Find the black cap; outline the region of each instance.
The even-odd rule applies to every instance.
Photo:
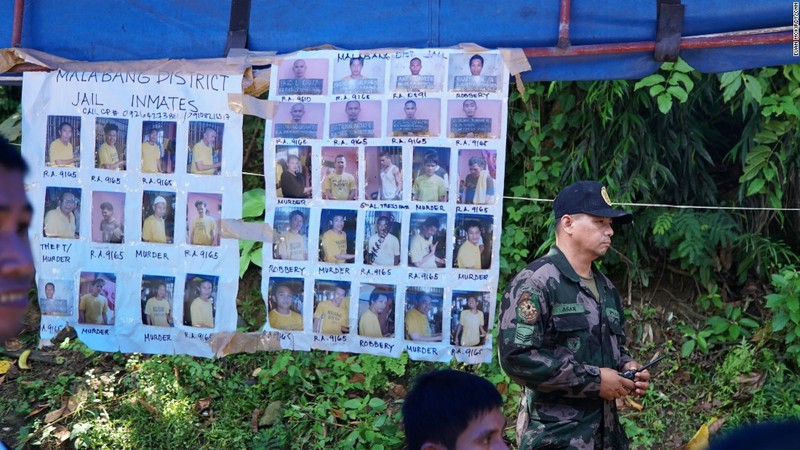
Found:
[[[563,189],[557,196],[554,202],[554,213],[556,220],[566,214],[571,214],[584,213],[599,217],[603,217],[612,218],[614,223],[623,224],[629,223],[634,219],[631,213],[613,208],[605,187],[599,183],[594,181],[579,181]]]

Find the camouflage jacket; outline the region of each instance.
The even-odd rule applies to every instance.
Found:
[[[596,299],[557,247],[553,246],[547,255],[532,262],[513,279],[502,298],[498,344],[501,365],[508,375],[525,388],[520,404],[517,432],[520,449],[587,449],[602,448],[618,450],[628,448],[627,439],[617,417],[615,402],[600,399],[600,367],[618,369],[632,359],[625,348],[624,316],[619,294],[609,279],[596,268],[592,268],[600,299]],[[601,430],[604,443],[594,442]]]

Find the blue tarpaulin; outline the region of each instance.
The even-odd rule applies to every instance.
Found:
[[[493,2],[470,0],[337,1],[309,0],[302,2],[262,1],[254,0],[251,6],[247,47],[251,50],[288,53],[305,48],[327,44],[347,49],[446,47],[468,42],[491,48],[502,47],[523,48],[554,47],[558,40],[560,1],[506,0]],[[62,0],[29,0],[24,2],[21,47],[34,49],[72,60],[99,61],[174,58],[207,58],[224,56],[231,13],[231,0],[117,0],[66,2]],[[657,0],[571,0],[569,38],[572,46],[655,41],[657,26]],[[715,0],[684,0],[683,37],[792,26],[792,2],[787,0],[736,1]],[[652,51],[634,53],[529,58],[533,70],[522,75],[525,80],[627,79],[643,77],[655,71],[661,64],[654,60]],[[792,56],[792,42],[777,44],[736,47],[682,50],[680,56],[699,71],[714,72],[800,62],[800,57]],[[14,1],[0,1],[0,47],[11,45]]]

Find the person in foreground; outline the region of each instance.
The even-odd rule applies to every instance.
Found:
[[[32,218],[32,207],[25,195],[24,176],[28,168],[20,153],[0,135],[0,344],[18,334],[22,327],[28,307],[28,294],[34,277],[34,265],[28,237],[28,231]]]
[[[423,374],[416,379],[413,387],[406,397],[402,409],[407,448],[411,450],[509,450],[502,436],[506,421],[501,411],[502,399],[495,387],[487,380],[472,374],[449,369]]]
[[[556,242],[548,254],[532,262],[512,280],[502,299],[499,332],[500,364],[509,376],[524,387],[517,423],[517,436],[520,449],[544,448],[561,449],[628,449],[628,441],[618,417],[615,400],[630,395],[644,395],[648,388],[650,375],[646,370],[636,373],[634,380],[623,378],[619,372],[640,367],[625,348],[625,318],[619,294],[609,279],[594,266],[593,262],[604,255],[611,247],[612,225],[632,222],[631,213],[613,208],[605,188],[595,181],[579,181],[559,192],[554,204]]]

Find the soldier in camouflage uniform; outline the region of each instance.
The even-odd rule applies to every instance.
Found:
[[[630,213],[612,208],[605,188],[597,182],[584,181],[568,186],[558,195],[554,204],[556,223],[556,243],[547,255],[532,262],[515,277],[504,294],[501,305],[499,348],[501,365],[508,375],[524,387],[517,424],[519,449],[628,449],[628,442],[617,416],[615,400],[630,394],[643,395],[649,386],[649,374],[646,370],[638,373],[634,381],[621,377],[618,372],[639,367],[625,348],[625,321],[619,294],[609,279],[594,266],[593,261],[604,255],[611,245],[612,224],[628,223],[633,219]]]

